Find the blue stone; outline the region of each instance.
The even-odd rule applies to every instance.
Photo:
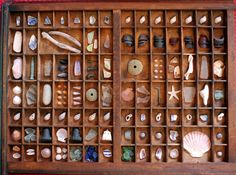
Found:
[[[86,153],[85,157],[86,161],[91,162],[97,162],[98,158],[98,154],[94,146],[88,146],[86,149]]]
[[[29,26],[33,26],[37,24],[38,22],[37,18],[32,16],[28,16],[27,22]]]

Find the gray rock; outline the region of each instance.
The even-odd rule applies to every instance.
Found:
[[[26,93],[26,97],[27,105],[32,105],[36,103],[37,97],[37,86],[33,84],[34,85],[30,85],[30,86]]]

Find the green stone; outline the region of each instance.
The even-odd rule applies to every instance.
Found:
[[[94,35],[94,31],[92,31],[88,33],[87,36],[88,44],[92,44],[93,43]]]
[[[93,44],[89,44],[87,47],[87,51],[89,52],[92,52],[93,50]]]
[[[122,158],[123,161],[132,161],[134,158],[134,151],[133,153],[134,149],[133,147],[123,147],[123,151]]]

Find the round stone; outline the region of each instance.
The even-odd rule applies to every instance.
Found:
[[[20,153],[15,153],[11,156],[15,159],[19,159],[21,157]]]
[[[91,88],[87,90],[86,93],[86,99],[91,102],[96,101],[98,97],[97,94],[97,90],[93,88]]]
[[[61,160],[62,158],[63,157],[59,154],[57,154],[55,158],[57,160]]]
[[[12,133],[12,137],[13,141],[19,141],[21,138],[21,132],[18,130],[14,130]]]
[[[221,151],[217,151],[216,155],[217,153],[217,157],[222,157],[223,156],[223,152]]]
[[[218,134],[217,132],[216,138],[218,139],[222,139],[223,137],[223,135],[220,131]]]
[[[56,153],[60,154],[61,152],[62,154],[62,150],[61,147],[56,147]]]
[[[128,71],[130,74],[135,76],[140,74],[141,73],[143,69],[143,65],[142,62],[136,59],[132,59],[134,60],[130,60],[128,64]]]
[[[13,104],[16,105],[20,105],[21,103],[21,98],[18,96],[14,96],[13,99]]]
[[[13,89],[13,93],[17,95],[21,94],[22,90],[20,86],[15,86]]]
[[[146,133],[145,132],[141,132],[140,134],[140,138],[143,139],[146,137]]]
[[[43,148],[41,151],[41,156],[44,158],[49,158],[51,155],[51,150],[48,148]]]
[[[162,133],[161,132],[157,132],[155,135],[156,139],[159,140],[162,138]]]

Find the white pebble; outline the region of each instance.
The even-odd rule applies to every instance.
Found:
[[[13,119],[16,121],[20,119],[21,115],[21,113],[18,113],[14,115]]]
[[[57,154],[55,158],[57,159],[55,160],[61,160],[62,158],[63,157],[59,154]]]
[[[44,117],[45,122],[46,121],[50,120],[51,116],[51,113],[46,114]]]
[[[21,98],[18,96],[14,96],[13,99],[13,104],[16,105],[20,105],[21,103]]]
[[[13,93],[17,95],[21,94],[22,90],[20,86],[15,86],[13,89]]]
[[[35,116],[36,116],[34,112],[33,115],[32,113],[29,117],[30,122],[31,121],[35,120]]]

